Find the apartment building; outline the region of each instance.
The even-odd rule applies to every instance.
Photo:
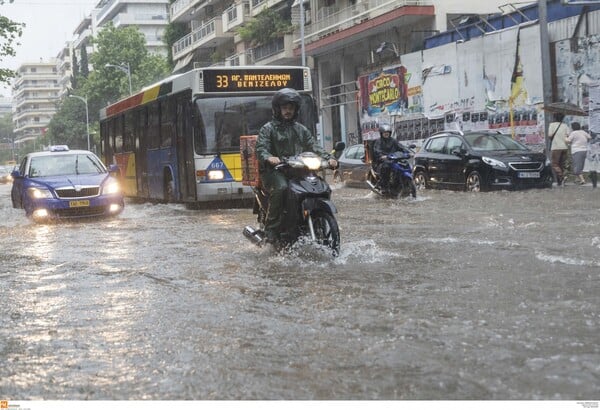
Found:
[[[172,50],[176,72],[189,70],[195,66],[205,66],[214,64],[233,65],[256,65],[299,64],[303,61],[314,69],[318,102],[321,112],[320,137],[326,149],[331,148],[334,142],[359,133],[359,118],[356,82],[359,75],[373,66],[391,64],[398,61],[401,54],[422,49],[424,39],[438,32],[451,28],[470,16],[491,14],[501,12],[506,0],[371,0],[177,0],[170,5],[171,22],[184,23],[190,31],[174,44]],[[266,8],[270,8],[295,25],[294,33],[282,35],[266,44],[251,45],[241,39],[236,31]],[[304,30],[300,29],[300,21],[304,21]]]
[[[154,54],[167,55],[167,49],[162,38],[165,29],[169,22],[168,8],[169,4],[169,0],[100,0],[97,4],[92,16],[93,21],[92,24],[95,28],[100,28],[111,22],[116,27],[136,26],[145,37],[148,51]]]
[[[57,66],[57,60],[53,59],[49,61],[31,62],[21,64],[17,71],[17,76],[14,81],[12,93],[13,97],[12,107],[13,113],[13,128],[16,136],[15,143],[19,144],[30,140],[34,140],[42,135],[56,111],[56,107],[60,97],[61,88],[60,84],[61,78]]]
[[[56,68],[58,76],[59,76],[58,85],[60,89],[59,92],[59,98],[62,98],[67,95],[71,87],[72,67],[72,53],[71,42],[67,42],[64,46],[59,52],[56,57]]]
[[[96,29],[94,25],[92,16],[96,14],[99,10],[94,10],[91,14],[82,20],[73,32],[74,38],[71,44],[72,50],[72,55],[76,58],[79,70],[80,72],[82,69],[81,65],[82,57],[82,50],[85,49],[88,57],[94,52],[94,46],[92,40],[96,32]],[[88,71],[92,71],[92,68],[88,61]]]

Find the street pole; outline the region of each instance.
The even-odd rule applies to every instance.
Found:
[[[538,6],[541,53],[542,76],[543,92],[543,105],[545,106],[552,102],[553,95],[552,88],[551,66],[550,55],[550,48],[548,31],[547,10],[547,0],[538,0]],[[544,136],[546,144],[546,151],[548,158],[550,155],[548,133],[548,129],[550,122],[549,118],[550,113],[544,113]]]
[[[305,23],[304,4],[304,0],[300,0],[300,25],[301,47],[301,64],[303,67],[306,66],[305,43],[305,26],[304,28]]]
[[[130,97],[132,94],[132,88],[131,71],[129,62],[128,62],[124,65],[106,64],[105,67],[109,67],[116,68],[122,71],[127,74],[128,78],[129,92]]]
[[[73,95],[69,95],[69,97],[75,98],[80,100],[84,102],[85,106],[86,118],[87,141],[87,146],[88,152],[90,149],[90,141],[89,120],[89,114],[87,98],[86,98],[79,96]]]

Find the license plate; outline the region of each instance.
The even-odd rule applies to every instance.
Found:
[[[519,172],[518,177],[521,178],[540,178],[540,173],[538,172]]]
[[[73,208],[80,207],[89,207],[90,203],[89,204],[89,200],[75,200],[73,201],[69,201],[69,207]]]

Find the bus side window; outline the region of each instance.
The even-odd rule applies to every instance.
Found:
[[[160,123],[159,111],[159,107],[158,102],[154,102],[149,105],[148,110],[148,126],[147,130],[148,140],[148,148],[155,149],[160,147],[159,123]]]
[[[174,135],[173,131],[174,123],[174,111],[176,108],[174,103],[167,98],[161,102],[160,106],[161,114],[161,147],[164,148],[172,146],[172,140]]]
[[[122,153],[123,151],[123,128],[124,118],[121,114],[116,120],[114,146],[114,152],[117,153]]]

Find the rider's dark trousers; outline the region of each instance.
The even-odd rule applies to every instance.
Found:
[[[265,225],[265,233],[267,238],[272,239],[278,239],[281,225],[281,217],[283,210],[283,204],[284,196],[288,186],[287,178],[280,172],[275,170],[268,170],[261,174],[261,179],[264,187],[268,190],[270,195],[269,199],[269,203]]]

